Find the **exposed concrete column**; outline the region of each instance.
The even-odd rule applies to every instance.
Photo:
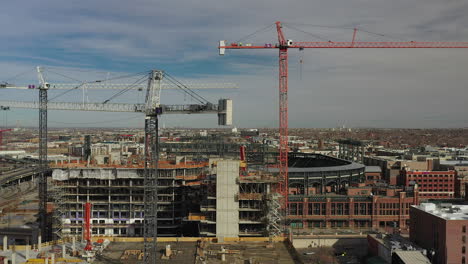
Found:
[[[217,170],[216,191],[216,234],[217,237],[239,237],[239,202],[235,200],[239,192],[239,187],[236,181],[239,174],[239,161],[223,160],[218,162]]]
[[[56,254],[52,253],[51,258],[51,264],[55,264],[55,255]]]
[[[49,264],[49,261],[47,256],[45,259],[45,264]]]
[[[25,256],[25,257],[26,263],[29,258],[29,255],[30,245],[26,245]]]
[[[73,253],[76,252],[76,239],[74,235],[72,238],[72,251]]]
[[[66,247],[64,243],[62,246],[62,258],[64,258],[65,260],[66,256]]]
[[[16,254],[14,251],[11,256],[11,258],[12,264],[16,264]]]
[[[3,241],[3,250],[6,251],[8,250],[8,237],[5,235],[4,234]]]
[[[224,262],[226,261],[226,257],[224,252],[226,252],[226,251],[224,247],[221,247],[221,253],[222,251],[221,256],[221,261]]]
[[[42,238],[39,234],[38,239],[38,251],[41,251],[42,247],[41,243],[42,245]]]
[[[4,262],[2,263],[7,264],[8,264],[8,258],[4,258]]]

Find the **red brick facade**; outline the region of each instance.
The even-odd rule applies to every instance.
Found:
[[[456,171],[410,171],[402,170],[399,177],[398,185],[403,186],[410,186],[410,183],[417,183],[420,197],[430,199],[447,199],[455,197],[455,190],[457,178],[456,177]]]
[[[374,195],[372,196],[318,196],[303,198],[299,201],[290,196],[289,203],[289,216],[292,228],[301,228],[305,229],[312,228],[356,228],[371,229],[393,227],[406,229],[409,221],[409,206],[419,203],[417,191],[413,197],[407,197],[405,192],[400,192],[392,197]]]
[[[410,214],[411,218],[410,225],[410,240],[429,251],[434,250],[434,255],[432,263],[445,264],[468,264],[468,243],[467,236],[468,220],[448,220],[424,211],[418,208],[410,207]]]

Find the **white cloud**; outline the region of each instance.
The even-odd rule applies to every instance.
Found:
[[[415,0],[411,1],[401,0],[390,1],[378,0],[281,1],[277,0],[263,1],[152,1],[148,0],[134,1],[72,1],[50,0],[46,1],[29,1],[28,5],[15,1],[4,3],[0,12],[0,23],[7,26],[2,31],[0,53],[9,62],[0,64],[1,76],[6,77],[20,71],[30,61],[70,66],[100,68],[113,64],[154,65],[158,67],[183,69],[200,68],[199,79],[216,81],[220,80],[238,83],[241,89],[233,95],[235,99],[237,124],[241,126],[277,126],[277,52],[265,51],[229,51],[225,57],[218,57],[216,47],[218,39],[234,41],[278,19],[326,39],[347,40],[351,38],[352,31],[344,28],[363,28],[358,33],[358,40],[468,40],[468,5],[461,1]],[[406,126],[419,127],[466,126],[464,98],[468,97],[467,84],[468,50],[309,50],[302,52],[290,51],[290,124],[296,127],[311,127],[334,126],[346,121],[347,126]],[[260,43],[276,41],[275,28],[246,40]],[[295,40],[316,40],[311,36],[285,27],[286,36]],[[167,122],[207,125],[212,121],[191,122],[191,117],[170,118]],[[210,70],[221,70],[209,67],[209,63],[224,69],[222,76],[210,74]],[[94,65],[93,57],[98,57],[103,65]],[[311,25],[330,25],[332,28],[312,26]],[[304,62],[301,67],[298,60],[301,55]],[[84,79],[86,74],[73,73]],[[368,33],[364,31],[374,32],[385,36]]]

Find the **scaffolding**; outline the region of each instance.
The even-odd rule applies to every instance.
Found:
[[[281,202],[281,195],[275,192],[271,192],[267,197],[267,210],[266,214],[267,222],[268,223],[267,228],[268,234],[270,238],[278,236],[281,236],[283,232],[282,228],[284,220],[281,213],[282,211],[280,200]]]
[[[53,216],[52,221],[52,228],[55,241],[56,240],[64,238],[62,231],[63,231],[63,220],[65,215],[66,209],[65,195],[65,191],[62,181],[53,185],[51,189],[51,193],[54,204]],[[70,172],[68,169],[68,175]]]

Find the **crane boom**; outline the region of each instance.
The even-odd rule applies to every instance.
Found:
[[[98,103],[88,103],[66,102],[48,102],[48,110],[61,110],[84,111],[113,112],[127,112],[144,113],[146,108],[144,104],[107,103],[106,104]],[[203,105],[197,104],[175,105],[160,105],[163,114],[206,114],[221,113],[223,109],[219,106],[225,101],[233,101],[230,99],[221,99],[219,104],[209,104]],[[15,108],[39,109],[39,102],[34,101],[32,102],[10,101],[0,101],[0,105]]]
[[[133,84],[119,83],[97,82],[84,82],[82,83],[50,83],[49,90],[66,90],[70,89],[83,88],[91,90],[119,90],[128,89],[129,86],[136,90],[143,90],[147,88],[147,84]],[[202,89],[238,89],[237,85],[233,83],[183,83],[188,87],[195,90]],[[5,83],[0,84],[0,89],[18,89],[22,90],[37,89],[38,87],[34,85],[22,86],[18,86],[13,84]],[[161,89],[166,90],[173,90],[180,88],[174,84],[170,83],[161,83]]]
[[[295,48],[299,49],[306,48],[468,48],[468,42],[420,42],[416,41],[400,42],[365,42],[361,41],[357,42],[343,42],[325,41],[320,42],[290,42],[292,43],[286,47],[289,48]],[[220,45],[219,48],[222,49],[278,49],[280,45],[270,45],[266,44],[262,46],[263,45],[244,46],[240,46],[235,43],[231,43],[231,45]]]

